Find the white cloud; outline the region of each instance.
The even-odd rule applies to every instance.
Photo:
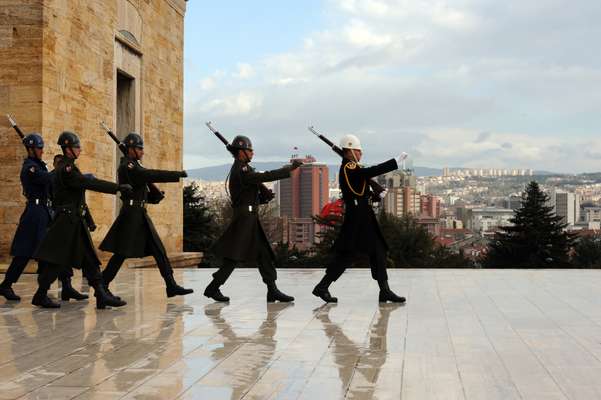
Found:
[[[367,160],[374,161],[391,155],[389,144],[413,152],[418,165],[444,166],[523,167],[561,171],[598,169],[601,150],[598,117],[601,113],[601,52],[593,51],[601,34],[601,9],[596,1],[576,0],[567,8],[562,0],[507,2],[488,0],[329,0],[333,23],[301,39],[302,47],[269,55],[255,63],[232,65],[220,75],[207,77],[200,85],[206,90],[192,93],[186,100],[186,126],[194,126],[207,119],[223,118],[225,128],[241,129],[255,136],[262,155],[269,158],[286,157],[281,150],[302,139],[306,149],[320,157],[332,157],[328,149],[306,137],[306,124],[313,123],[334,137],[349,132],[363,132]],[[188,151],[203,151],[200,144]]]
[[[359,20],[353,20],[345,30],[345,33],[350,43],[359,47],[380,46],[386,45],[391,43],[392,39],[390,35],[379,35],[375,33],[363,22]]]
[[[244,63],[239,63],[238,66],[238,70],[236,74],[234,75],[236,78],[243,79],[247,79],[251,78],[254,74],[254,69],[250,64]]]
[[[260,94],[249,92],[241,92],[237,94],[230,96],[212,99],[203,104],[199,107],[199,111],[217,116],[238,116],[242,115],[246,116],[259,113],[263,100]]]

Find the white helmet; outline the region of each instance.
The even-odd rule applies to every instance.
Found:
[[[350,134],[346,134],[348,135],[343,136],[340,141],[340,148],[345,149],[351,149],[362,150],[361,144],[359,139],[357,136]]]

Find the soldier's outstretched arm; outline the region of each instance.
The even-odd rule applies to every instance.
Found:
[[[391,159],[386,162],[369,167],[361,168],[355,168],[351,173],[357,174],[365,178],[370,178],[381,175],[385,173],[393,171],[398,169],[398,165],[396,159]]]
[[[246,171],[242,170],[241,173],[242,184],[257,184],[265,182],[269,182],[287,178],[290,177],[290,173],[292,168],[291,166],[286,166],[279,169],[269,171],[261,172],[257,172],[249,169]]]
[[[130,176],[135,180],[139,180],[148,183],[174,182],[178,182],[182,178],[188,175],[183,171],[175,171],[152,169],[147,169],[140,166],[136,166],[130,170]]]
[[[68,165],[60,171],[61,176],[60,177],[66,186],[71,187],[84,189],[103,193],[114,194],[120,190],[120,186],[117,184],[112,182],[85,176],[75,169],[70,169]]]

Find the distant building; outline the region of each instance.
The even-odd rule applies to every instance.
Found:
[[[461,177],[485,177],[508,176],[532,176],[535,172],[531,169],[505,169],[483,168],[461,168],[451,169],[446,166],[443,170],[443,176],[446,177],[452,176]]]
[[[522,200],[521,196],[517,196],[513,195],[514,196],[509,196],[505,199],[504,199],[502,203],[504,208],[515,210],[520,209],[522,205]]]
[[[319,225],[315,224],[312,218],[294,218],[282,217],[283,233],[283,242],[288,243],[290,247],[295,247],[300,250],[306,250],[312,247],[315,242],[315,236],[319,229]]]
[[[420,216],[424,217],[437,218],[437,220],[440,216],[440,207],[441,203],[440,198],[431,194],[420,195]]]
[[[443,225],[443,229],[455,230],[455,229],[459,230],[464,228],[464,225],[462,221],[451,216],[447,217],[440,221]]]
[[[510,221],[514,215],[514,211],[510,209],[488,207],[476,208],[467,210],[469,215],[467,228],[484,236],[488,235],[492,235],[501,227],[513,225]]]
[[[293,171],[290,178],[280,181],[278,187],[279,194],[280,216],[286,216],[290,218],[310,218],[320,212],[324,205],[328,202],[330,197],[329,188],[329,172],[326,164],[316,162],[315,158],[309,155],[304,158],[293,156],[292,160],[300,160],[304,162],[302,166]]]
[[[568,225],[568,227],[573,226],[580,220],[580,196],[577,194],[558,189],[553,189],[549,196],[549,202],[553,209],[556,215],[562,217],[562,222]]]
[[[284,218],[283,229],[284,241],[301,249],[308,249],[314,244],[315,234],[318,229],[311,218],[318,214],[330,199],[329,176],[328,166],[322,163],[318,163],[314,157],[308,155],[303,158],[293,155],[291,160],[298,160],[303,161],[303,165],[292,172],[290,178],[279,181],[276,194],[279,200],[279,209],[280,217]]]
[[[581,219],[585,222],[601,222],[601,207],[584,207],[581,211]]]
[[[396,170],[378,177],[378,182],[382,185],[387,188],[387,192],[380,205],[386,213],[400,217],[404,215],[411,214],[415,216],[419,216],[421,209],[421,195],[417,192],[416,185],[416,177],[409,171]]]

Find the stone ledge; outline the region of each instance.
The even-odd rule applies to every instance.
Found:
[[[168,255],[173,268],[196,268],[201,261],[203,256],[203,252],[185,252],[181,253],[175,253]],[[156,264],[152,256],[139,259],[129,259],[125,262],[125,266],[129,268],[155,268]],[[37,273],[37,263],[34,261],[30,261],[27,266],[24,273],[34,274]],[[5,273],[10,263],[0,263],[0,273]],[[103,267],[106,266],[107,259],[102,259],[103,263]]]
[[[170,262],[173,268],[190,268],[188,267],[196,268],[201,261],[203,256],[203,252],[183,252],[181,253],[173,253],[169,255]],[[126,263],[127,267],[132,268],[152,268],[156,267],[156,263],[152,257],[146,257],[141,259],[129,259]]]

